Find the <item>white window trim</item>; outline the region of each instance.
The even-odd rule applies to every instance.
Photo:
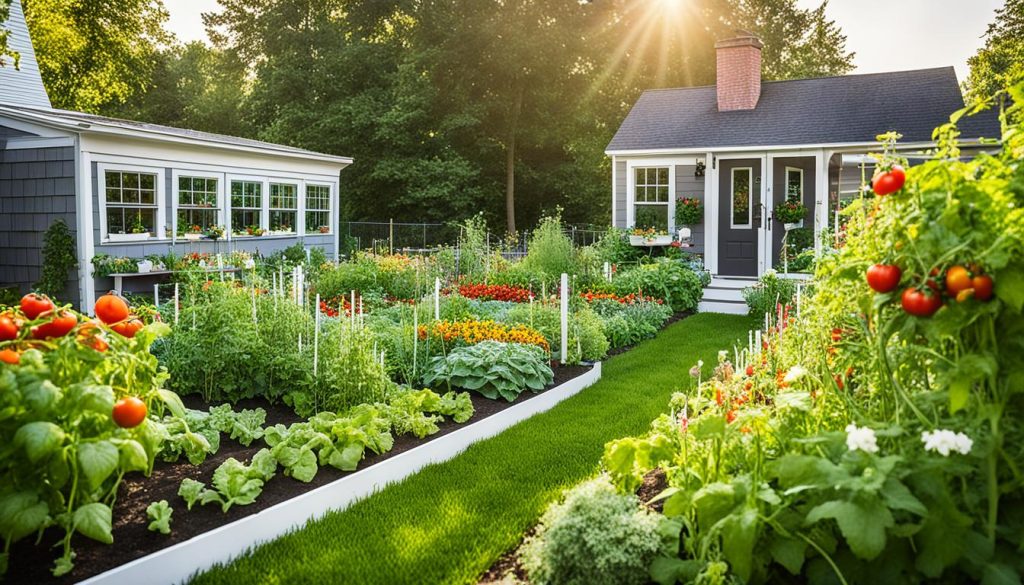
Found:
[[[322,236],[333,235],[337,228],[334,219],[335,205],[334,201],[335,195],[335,185],[327,182],[313,181],[304,181],[302,187],[301,200],[299,204],[301,209],[301,214],[298,222],[301,226],[300,236]],[[305,218],[306,212],[306,188],[310,186],[326,187],[328,190],[327,214],[329,231],[327,233],[313,232],[306,232]]]
[[[226,189],[225,175],[221,173],[214,173],[207,171],[193,170],[185,168],[174,168],[172,172],[171,196],[172,200],[171,222],[172,226],[172,239],[177,240],[177,217],[179,206],[179,177],[194,177],[218,180],[217,197],[217,225],[226,226],[227,222],[226,216],[229,216],[227,202],[225,197]]]
[[[99,203],[99,224],[101,243],[106,244],[122,244],[127,242],[114,241],[110,239],[107,227],[107,212],[105,176],[107,172],[137,172],[155,175],[155,200],[156,210],[154,230],[156,235],[142,241],[165,241],[171,239],[166,237],[166,229],[167,225],[165,197],[165,172],[163,168],[142,166],[132,164],[110,163],[101,162],[97,163],[96,196]]]
[[[755,202],[754,198],[755,196],[753,186],[754,178],[753,171],[753,167],[733,167],[730,171],[730,208],[729,213],[730,229],[753,229],[753,209]],[[748,203],[747,222],[743,224],[737,224],[734,222],[735,218],[735,176],[737,171],[746,171],[748,175]]]
[[[269,188],[270,178],[266,176],[239,174],[228,174],[225,179],[225,206],[226,212],[225,235],[230,240],[235,238],[244,239],[256,238],[258,236],[240,235],[233,234],[232,217],[232,213],[235,209],[231,204],[231,185],[234,181],[257,183],[261,184],[260,228],[264,230],[268,230],[269,222]]]
[[[295,187],[296,203],[294,210],[296,217],[292,232],[285,232],[272,235],[289,236],[293,236],[297,237],[303,235],[299,228],[304,228],[303,223],[304,218],[300,216],[304,207],[304,201],[299,200],[304,198],[305,188],[305,182],[300,180],[288,179],[281,179],[270,177],[267,184],[265,205],[267,218],[267,224],[265,229],[270,229],[270,210],[283,211],[292,211],[292,209],[278,208],[270,208],[271,192],[270,186],[275,185],[285,185]]]
[[[784,171],[784,201],[789,199],[789,173],[792,171],[799,173],[800,181],[800,201],[802,204],[805,191],[804,173],[804,169],[802,168],[791,167],[787,166]]]
[[[635,175],[635,168],[668,168],[669,173],[668,182],[668,218],[667,226],[670,234],[675,232],[675,209],[676,189],[675,170],[677,165],[685,164],[685,162],[674,159],[639,159],[627,161],[626,212],[626,225],[627,229],[635,228],[635,208],[638,203],[635,199],[635,190],[636,186]],[[663,203],[654,203],[638,202],[642,205],[666,205]]]

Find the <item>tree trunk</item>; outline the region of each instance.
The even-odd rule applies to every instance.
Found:
[[[516,234],[515,213],[515,197],[514,193],[515,173],[515,157],[518,119],[521,113],[523,97],[523,88],[517,83],[513,85],[514,99],[510,120],[508,140],[506,150],[506,206],[507,230],[509,234]]]

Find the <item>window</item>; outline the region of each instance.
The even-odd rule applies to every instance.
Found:
[[[802,202],[803,198],[803,169],[786,167],[786,200],[791,201]]]
[[[752,196],[751,168],[734,168],[731,173],[732,186],[731,209],[731,228],[752,228],[751,202]]]
[[[157,212],[157,176],[151,173],[123,171],[104,171],[106,229],[108,234],[156,234]]]
[[[179,236],[187,231],[207,231],[210,227],[218,225],[218,179],[213,178],[186,176],[179,176],[178,180],[176,229]]]
[[[270,231],[278,233],[295,233],[296,227],[297,211],[298,207],[297,186],[293,184],[286,184],[270,183]]]
[[[328,233],[331,231],[330,224],[330,186],[324,185],[313,185],[311,184],[306,186],[305,210],[305,233]]]
[[[231,181],[231,224],[232,232],[236,235],[260,235],[263,229],[261,218],[263,203],[262,182],[256,181]]]
[[[669,167],[640,167],[634,169],[634,226],[638,228],[654,228],[658,230],[668,230],[669,202]]]

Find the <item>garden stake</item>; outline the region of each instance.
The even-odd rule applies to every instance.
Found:
[[[439,306],[440,288],[441,284],[440,282],[440,278],[435,278],[434,303],[434,319],[439,321]]]
[[[320,312],[319,308],[320,304],[320,294],[316,295],[314,310],[315,315],[314,322],[315,320],[314,339],[314,358],[313,371],[314,379],[317,375],[318,367],[318,348],[320,324]]]
[[[252,315],[254,324],[258,323],[257,318],[256,292],[255,286],[251,289],[252,303]]]
[[[354,288],[351,292],[350,308],[351,318],[351,325],[354,331],[355,325],[356,306],[355,303],[355,292]]]
[[[561,296],[560,300],[561,310],[561,364],[566,364],[567,359],[568,339],[568,273],[562,273],[561,278]]]
[[[177,325],[179,318],[179,287],[178,283],[174,283],[174,324]]]
[[[158,284],[154,284],[154,306],[158,308],[159,308],[159,286]]]
[[[413,304],[413,315],[414,319],[413,336],[413,362],[412,377],[415,378],[417,369],[417,359],[418,337],[418,314],[417,307]]]

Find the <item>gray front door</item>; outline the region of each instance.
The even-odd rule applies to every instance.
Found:
[[[761,190],[761,160],[757,158],[719,160],[719,249],[718,274],[725,276],[757,276],[758,264],[758,230],[761,220],[760,194]]]

